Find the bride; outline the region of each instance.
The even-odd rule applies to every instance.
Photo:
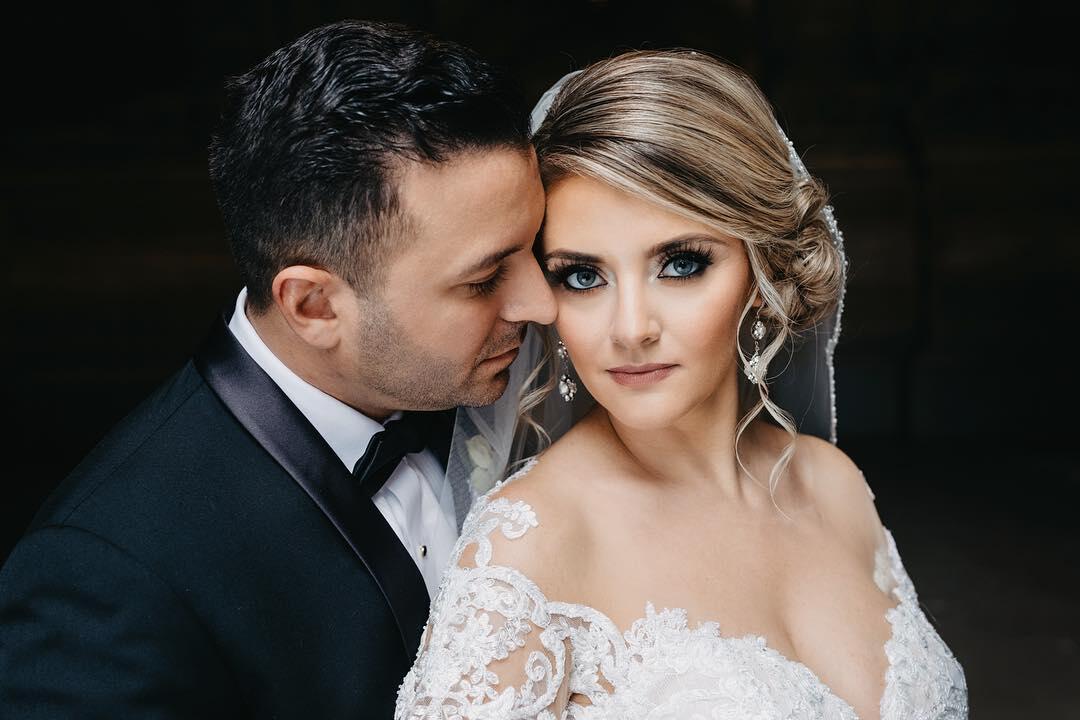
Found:
[[[843,249],[822,186],[807,174],[754,83],[737,69],[692,51],[632,52],[591,66],[548,91],[534,140],[548,196],[546,219],[537,248],[558,300],[558,403],[580,418],[559,440],[474,504],[433,605],[417,659],[399,691],[396,718],[884,718],[967,718],[964,672],[926,618],[860,471],[834,445],[807,432],[803,420],[825,411],[824,436],[832,434],[831,356],[844,281]],[[773,387],[789,370],[813,391],[785,408]]]

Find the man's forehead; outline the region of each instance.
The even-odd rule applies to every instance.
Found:
[[[416,254],[438,264],[442,272],[462,272],[491,256],[512,246],[518,248],[532,241],[543,215],[543,194],[533,152],[512,148],[501,148],[466,152],[439,164],[410,162],[400,171],[399,202],[403,214],[408,220],[410,242]]]
[[[539,172],[533,148],[495,147],[459,151],[439,163],[409,160],[402,161],[396,171],[399,195],[407,208],[419,213],[460,208],[462,204],[477,204],[498,199],[515,191],[531,189],[539,180]],[[490,192],[494,189],[501,190],[494,198]]]

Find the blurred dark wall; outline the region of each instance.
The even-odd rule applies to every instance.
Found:
[[[309,28],[344,17],[402,21],[463,42],[510,67],[533,98],[566,71],[624,49],[690,46],[731,59],[757,78],[809,167],[829,184],[852,263],[843,334],[836,356],[841,442],[892,501],[882,512],[896,523],[933,505],[939,531],[957,521],[971,544],[1026,537],[1040,554],[1043,541],[1078,548],[1069,494],[1076,482],[1075,361],[1062,347],[1072,333],[1080,252],[1074,218],[1076,186],[1074,16],[1023,4],[966,0],[952,3],[737,1],[723,3],[629,2],[276,2],[221,5],[145,4],[135,9],[41,6],[8,18],[2,54],[6,71],[0,235],[3,239],[5,466],[0,515],[1,559],[47,493],[116,420],[187,358],[217,312],[238,290],[207,178],[205,148],[218,111],[223,76],[241,72]],[[1080,668],[1075,623],[1057,646],[1060,668]],[[1072,568],[1044,559],[1059,595],[1080,585]],[[985,526],[980,517],[1022,517]],[[1021,597],[1017,612],[1038,612]],[[943,578],[940,612],[949,595]],[[1013,562],[1031,568],[1022,553]]]

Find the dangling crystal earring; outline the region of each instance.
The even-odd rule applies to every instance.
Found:
[[[562,365],[562,372],[559,379],[558,386],[558,391],[563,400],[568,403],[573,401],[577,391],[576,383],[572,380],[569,374],[569,357],[567,348],[560,339],[557,344],[557,354],[561,361]]]
[[[766,334],[766,328],[760,317],[760,309],[759,307],[751,330],[751,334],[754,340],[754,349],[752,355],[746,364],[745,371],[746,378],[755,385],[763,382],[766,368],[761,364],[760,347],[760,343],[764,338]]]

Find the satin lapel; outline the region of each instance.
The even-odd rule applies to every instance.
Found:
[[[340,533],[374,578],[394,614],[403,640],[407,660],[410,664],[418,649],[422,630],[427,618],[429,602],[426,586],[418,569],[385,519],[368,497],[361,492],[353,477],[307,419],[245,351],[223,322],[218,322],[195,357],[195,364],[204,379],[234,416],[307,493]]]

